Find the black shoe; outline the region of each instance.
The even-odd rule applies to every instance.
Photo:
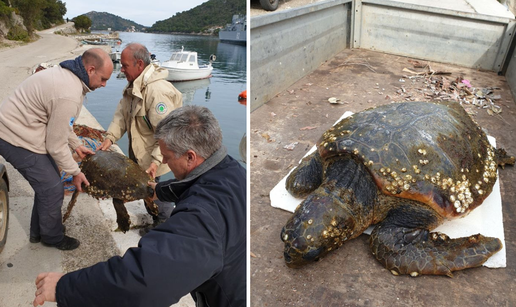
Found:
[[[29,240],[30,243],[39,243],[41,240],[41,236],[37,235],[39,236],[34,236],[30,235]],[[67,232],[66,231],[66,227],[67,226],[63,225],[63,233]]]
[[[63,239],[58,243],[54,244],[50,244],[43,242],[42,243],[43,245],[51,247],[55,247],[60,250],[72,250],[77,248],[80,244],[79,240],[76,239],[65,235]]]

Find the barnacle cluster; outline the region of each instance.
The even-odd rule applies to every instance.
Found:
[[[420,147],[417,151],[421,157],[419,165],[415,163],[412,167],[414,174],[398,174],[398,172],[387,167],[380,167],[379,174],[383,175],[386,181],[385,190],[394,195],[410,190],[412,184],[417,182],[417,180],[425,180],[430,182],[437,187],[446,192],[445,195],[447,195],[450,202],[454,207],[455,212],[459,214],[466,212],[470,206],[475,201],[475,197],[484,195],[487,191],[487,186],[490,186],[496,178],[497,163],[494,159],[495,155],[493,148],[488,145],[485,159],[480,153],[478,155],[479,161],[483,161],[483,170],[477,169],[476,173],[482,172],[481,180],[474,181],[472,171],[466,168],[461,168],[459,178],[453,178],[442,175],[440,172],[421,174],[425,167],[429,162],[426,157],[427,153],[426,149]],[[404,167],[399,170],[403,173],[407,173],[408,169]]]

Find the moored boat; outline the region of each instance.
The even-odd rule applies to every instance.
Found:
[[[121,52],[116,50],[109,53],[109,55],[111,59],[114,63],[120,63],[121,59]]]
[[[232,23],[227,25],[224,29],[220,30],[219,37],[220,41],[228,43],[238,44],[245,45],[246,43],[246,16],[237,15],[233,15],[232,19]]]
[[[213,71],[212,62],[216,59],[215,55],[210,55],[209,64],[199,65],[198,62],[197,52],[191,51],[185,51],[183,47],[181,51],[173,52],[170,59],[161,63],[160,66],[168,69],[169,73],[167,80],[170,81],[183,81],[203,79],[211,77],[212,69]]]

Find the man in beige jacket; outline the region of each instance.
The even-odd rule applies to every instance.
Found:
[[[83,146],[73,131],[73,124],[79,115],[86,93],[105,86],[113,71],[113,65],[107,53],[98,47],[86,51],[75,59],[62,62],[58,66],[38,72],[21,83],[11,96],[7,97],[0,106],[0,154],[19,171],[30,184],[35,193],[30,226],[30,243],[41,242],[45,245],[55,247],[61,250],[71,250],[79,247],[79,241],[64,234],[61,211],[64,195],[64,188],[58,166],[67,173],[73,175],[73,183],[80,192],[82,184],[89,185],[88,181],[72,157],[71,148],[82,158],[86,155],[95,153]]]
[[[158,142],[154,137],[154,132],[157,125],[171,111],[182,106],[182,94],[167,80],[168,70],[151,63],[150,54],[146,47],[137,43],[130,43],[123,49],[121,56],[121,70],[125,75],[128,82],[108,130],[106,139],[101,146],[100,150],[106,150],[127,132],[129,143],[129,157],[154,178],[159,181],[159,177],[171,170],[166,164],[162,164],[162,156]],[[159,210],[159,216],[154,218],[154,227],[168,218],[173,210],[173,204],[156,200]],[[144,229],[140,234],[145,234],[148,229]]]

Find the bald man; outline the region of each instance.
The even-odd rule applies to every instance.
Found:
[[[30,243],[39,243],[62,250],[72,250],[78,247],[80,243],[77,239],[65,235],[61,212],[64,196],[64,188],[58,167],[73,176],[73,183],[80,192],[82,184],[89,185],[88,181],[74,160],[70,149],[74,150],[81,158],[95,153],[83,146],[73,131],[73,124],[79,116],[86,93],[105,86],[113,71],[113,65],[108,53],[98,47],[86,51],[75,59],[62,62],[57,66],[34,74],[21,83],[11,96],[6,98],[0,106],[0,154],[19,171],[30,184],[35,193],[30,226]]]

